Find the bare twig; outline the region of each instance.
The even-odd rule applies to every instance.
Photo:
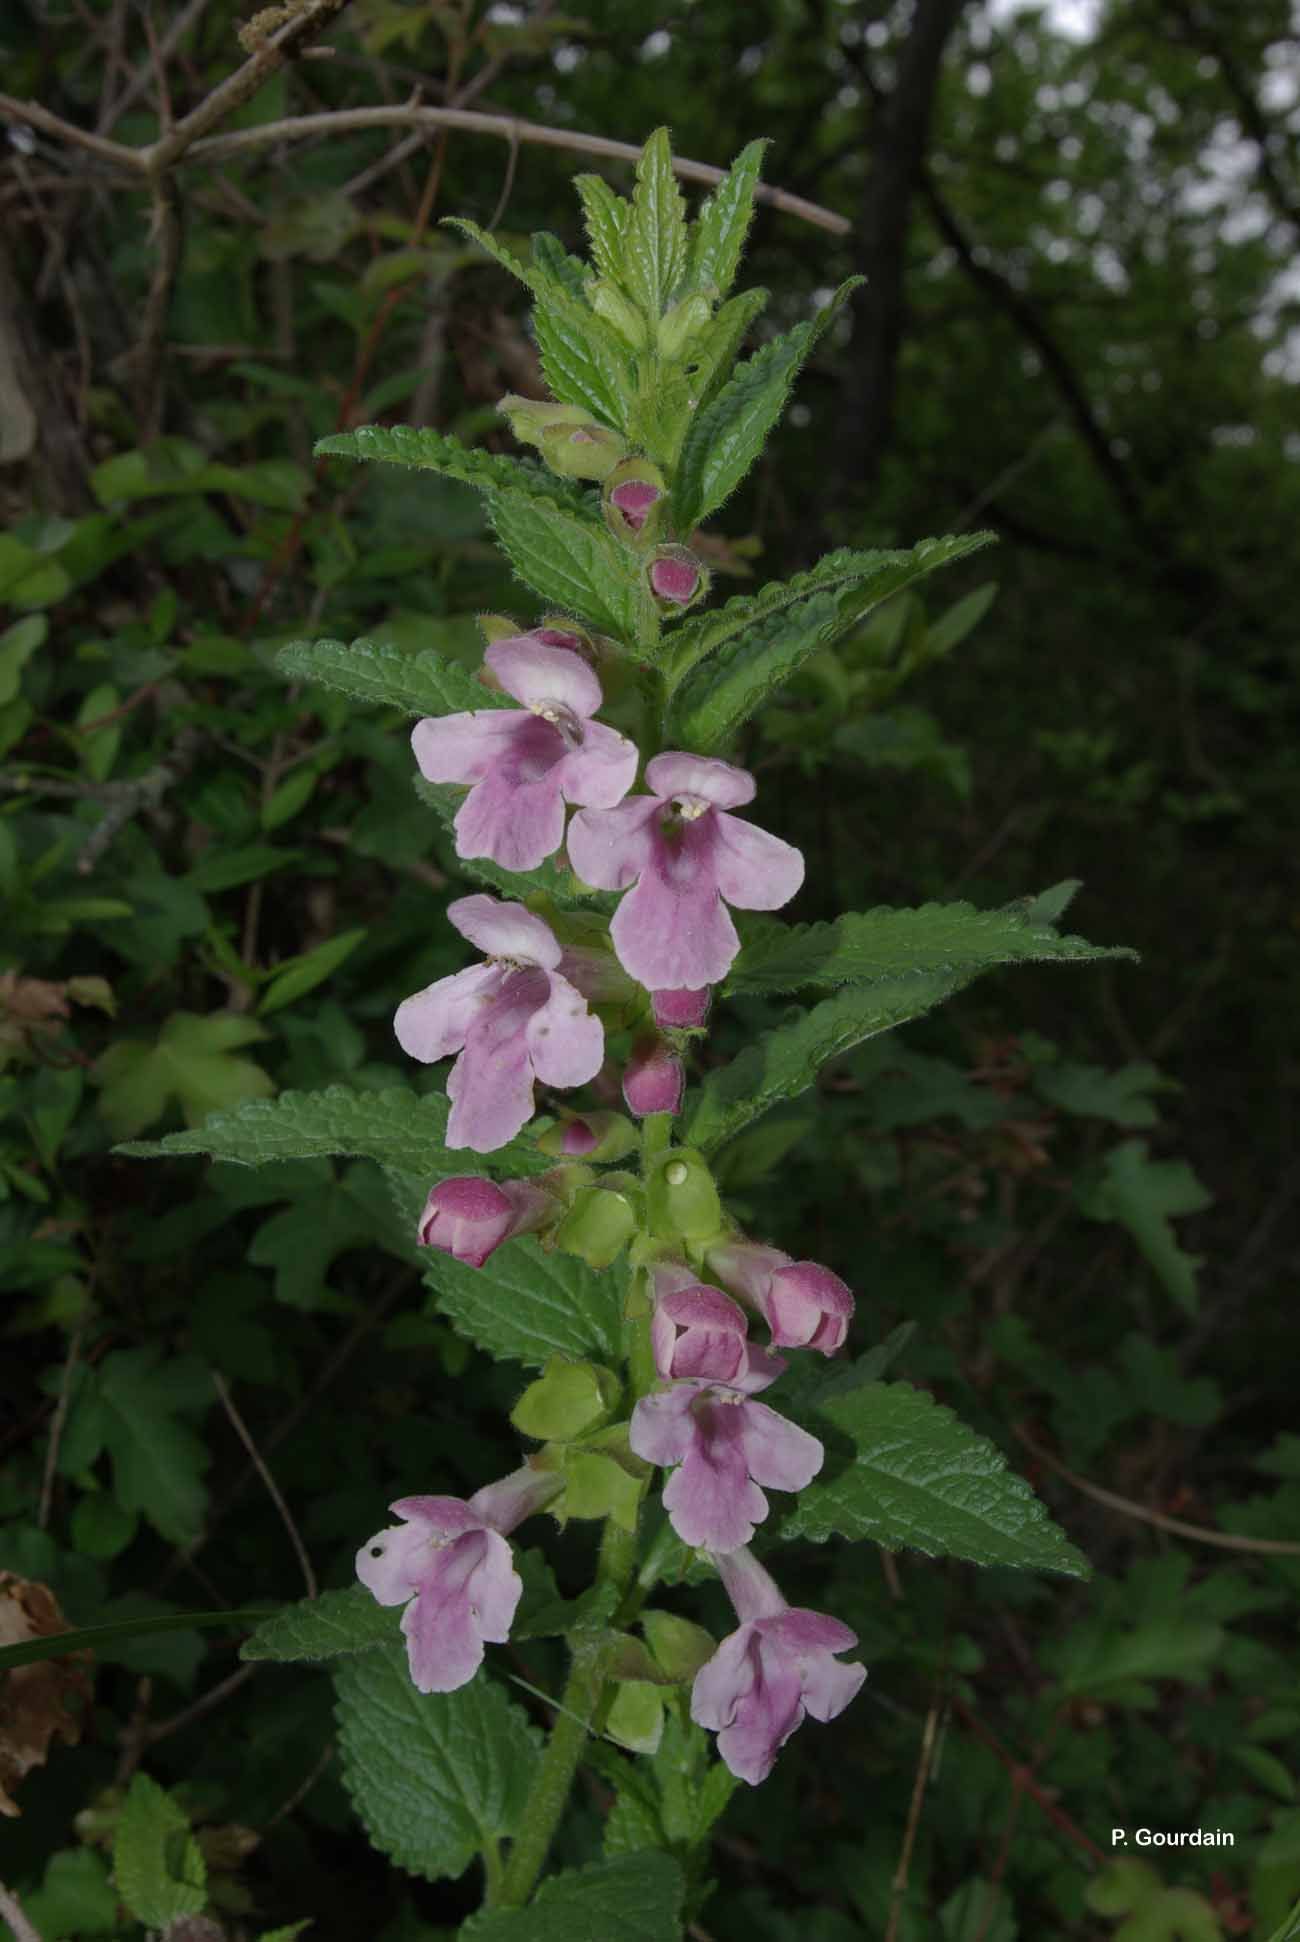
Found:
[[[151,47],[150,59],[138,67],[116,98],[108,107],[99,132],[107,134],[139,96],[145,91],[151,77],[172,55],[193,26],[197,25],[210,0],[191,0],[189,4],[174,18],[155,47]]]
[[[463,109],[407,104],[332,111],[292,118],[193,142],[184,158],[188,161],[215,161],[285,140],[381,127],[442,128],[496,136],[502,139],[634,163],[640,158],[640,150],[632,144],[508,116]],[[760,184],[756,193],[759,201],[836,235],[847,234],[851,226],[847,218],[780,189]],[[674,172],[682,178],[712,186],[723,180],[725,170],[684,157],[673,157]],[[26,115],[25,106],[0,95],[0,108]]]
[[[1083,1494],[1111,1509],[1172,1534],[1221,1548],[1249,1554],[1300,1557],[1300,1542],[1276,1539],[1254,1538],[1191,1524],[1128,1499],[1078,1476],[1047,1451],[1019,1424],[1012,1426],[1016,1436],[1035,1458]]]
[[[112,791],[104,816],[90,833],[78,856],[76,867],[79,874],[89,874],[123,827],[144,809],[156,807],[163,797],[184,775],[192,764],[203,739],[202,731],[192,726],[182,730],[169,754],[151,770],[134,781],[111,785]],[[110,785],[102,785],[97,793],[107,796]]]
[[[1104,1865],[1107,1857],[1099,1847],[1048,1794],[1038,1781],[1032,1769],[1009,1752],[983,1723],[959,1693],[955,1692],[950,1697],[951,1708],[964,1725],[989,1749],[1007,1770],[1017,1788],[1030,1797],[1045,1815],[1066,1837],[1098,1866]]]
[[[315,1599],[319,1594],[313,1567],[289,1508],[273,1478],[235,1404],[225,1380],[216,1369],[210,1369],[211,1380],[234,1428],[264,1484],[283,1522],[301,1567],[309,1598]]]
[[[15,1896],[0,1883],[0,1918],[8,1925],[15,1942],[43,1942],[40,1934],[25,1914]]]
[[[62,1374],[59,1392],[51,1423],[37,1516],[38,1527],[43,1530],[48,1522],[51,1507],[54,1482],[60,1444],[70,1402],[72,1378],[79,1354],[83,1328],[79,1324],[71,1336]]]
[[[155,251],[153,269],[137,342],[130,354],[134,383],[136,414],[143,429],[142,436],[147,443],[157,437],[161,429],[163,360],[173,285],[180,265],[183,228],[181,204],[174,181],[165,172],[153,179],[150,227]]]
[[[331,1740],[327,1745],[304,1779],[280,1807],[276,1809],[260,1831],[264,1833],[294,1811],[312,1790],[329,1766],[335,1756],[335,1746]]]
[[[203,1717],[248,1682],[260,1668],[255,1662],[242,1665],[181,1712],[166,1720],[145,1724],[141,1738],[151,1746],[181,1730]]]
[[[908,1881],[911,1857],[917,1832],[925,1790],[928,1783],[943,1707],[941,1690],[937,1685],[926,1718],[902,1847],[892,1885],[889,1915],[884,1942],[896,1942]]]

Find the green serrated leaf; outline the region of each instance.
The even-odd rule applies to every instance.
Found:
[[[753,213],[755,192],[768,140],[763,138],[748,143],[702,206],[694,227],[690,261],[690,282],[693,287],[715,290],[719,298],[725,297],[734,280]]]
[[[936,971],[880,981],[867,987],[849,987],[751,1044],[725,1066],[711,1073],[695,1097],[685,1134],[690,1143],[709,1153],[779,1101],[796,1096],[812,1084],[823,1064],[865,1040],[922,1014],[951,995],[961,980]]]
[[[1137,955],[1121,947],[1096,947],[1075,936],[1062,937],[1048,924],[1029,925],[1020,906],[984,911],[964,902],[949,904],[932,903],[911,909],[880,907],[868,912],[850,912],[831,922],[803,926],[765,925],[744,946],[727,981],[727,991],[772,995],[811,985],[871,984],[907,976],[942,973],[965,981],[996,965],[1037,961],[1080,962]]]
[[[623,247],[631,212],[630,206],[602,177],[592,174],[583,174],[574,178],[574,185],[580,196],[594,264],[599,274],[617,283],[623,282]]]
[[[243,1099],[264,1097],[274,1090],[273,1080],[251,1060],[234,1057],[235,1049],[266,1038],[266,1032],[252,1020],[228,1012],[202,1016],[180,1011],[169,1016],[153,1044],[123,1039],[107,1049],[94,1072],[100,1088],[99,1110],[116,1137],[134,1135],[164,1116],[174,1098],[191,1126],[212,1111]]]
[[[398,464],[437,472],[484,490],[514,493],[562,508],[593,523],[582,492],[575,483],[551,473],[531,462],[467,446],[452,436],[430,428],[372,425],[318,439],[314,448],[315,455],[333,455]]]
[[[481,1269],[471,1268],[449,1256],[439,1256],[426,1271],[426,1281],[436,1298],[437,1308],[462,1333],[492,1356],[540,1368],[555,1354],[610,1363],[622,1360],[622,1313],[627,1285],[622,1264],[598,1273],[574,1256],[544,1251],[529,1237],[498,1250]]]
[[[427,649],[413,656],[392,645],[380,645],[363,638],[349,644],[333,639],[291,642],[276,655],[276,668],[289,679],[310,681],[344,692],[363,702],[397,708],[412,716],[430,716],[516,706],[512,698],[485,687],[468,669]]]
[[[489,515],[493,529],[518,576],[544,599],[606,631],[633,643],[653,638],[654,618],[651,596],[629,559],[606,532],[547,505],[493,493],[488,495]]]
[[[679,528],[688,532],[720,506],[737,487],[760,452],[780,414],[802,366],[846,298],[862,279],[856,276],[846,280],[817,314],[766,344],[736,371],[711,402],[694,417],[683,441],[672,494]]]
[[[138,1772],[133,1777],[114,1833],[113,1868],[116,1888],[133,1916],[148,1926],[162,1928],[180,1917],[200,1912],[206,1903],[206,1866],[185,1814],[166,1792],[146,1775]]]
[[[158,1157],[200,1153],[246,1165],[259,1165],[268,1161],[343,1154],[367,1158],[430,1181],[464,1170],[464,1154],[448,1152],[444,1145],[449,1105],[442,1094],[418,1095],[402,1087],[362,1093],[340,1085],[309,1093],[287,1092],[274,1101],[254,1102],[235,1111],[213,1115],[202,1127],[153,1142],[132,1142],[114,1149],[134,1157]],[[528,1143],[518,1139],[494,1153],[486,1163],[512,1173],[541,1171],[551,1163]]]
[[[620,1855],[579,1870],[562,1872],[545,1880],[526,1910],[485,1910],[470,1918],[459,1931],[463,1942],[615,1942],[679,1942],[685,1882],[678,1864],[665,1853],[638,1852]]]
[[[536,269],[564,288],[568,295],[579,301],[583,300],[588,268],[583,260],[568,253],[557,236],[548,231],[538,231],[531,236],[531,244],[533,263]]]
[[[106,1447],[112,1460],[115,1496],[124,1511],[142,1513],[164,1537],[179,1545],[192,1541],[200,1532],[208,1497],[201,1477],[210,1460],[204,1440],[179,1419],[180,1413],[205,1407],[212,1394],[202,1367],[193,1357],[161,1361],[157,1349],[116,1349],[84,1377],[69,1413],[59,1461],[69,1475],[91,1464]]]
[[[1076,1197],[1084,1214],[1097,1221],[1117,1221],[1126,1226],[1162,1285],[1188,1314],[1195,1312],[1197,1301],[1196,1273],[1202,1259],[1182,1250],[1170,1221],[1174,1218],[1200,1211],[1211,1204],[1212,1198],[1185,1161],[1152,1161],[1146,1141],[1130,1139],[1107,1152],[1099,1176],[1076,1182]]]
[[[696,411],[707,405],[728,378],[746,336],[769,300],[769,292],[759,286],[737,294],[722,305],[707,328],[692,346],[687,368],[690,376],[690,391]],[[675,463],[680,439],[685,436],[690,420],[688,416],[680,420],[677,443],[666,456]]]
[[[1087,1562],[1050,1519],[1024,1479],[1008,1469],[1005,1455],[927,1394],[904,1383],[872,1383],[822,1402],[817,1410],[854,1443],[854,1457],[847,1467],[835,1469],[835,1454],[828,1452],[826,1471],[802,1492],[783,1526],[783,1534],[821,1541],[834,1534],[872,1541],[888,1548],[911,1547],[934,1556],[954,1555],[981,1564],[1089,1575]]]
[[[352,1654],[334,1670],[343,1783],[373,1845],[407,1871],[430,1880],[460,1876],[484,1847],[514,1833],[532,1779],[540,1737],[523,1714],[484,1673],[453,1693],[420,1694],[411,1681],[404,1648],[396,1646]]]
[[[286,1662],[323,1660],[399,1644],[400,1612],[394,1607],[381,1607],[369,1592],[357,1585],[345,1589],[325,1591],[317,1597],[287,1606],[261,1623],[241,1648],[241,1659]]]
[[[816,653],[832,644],[880,604],[942,566],[982,548],[992,536],[980,533],[923,540],[910,550],[834,554],[797,579],[730,602],[721,611],[686,624],[671,637],[670,657],[675,679],[681,681],[681,671],[708,656],[681,685],[674,704],[675,735],[688,746],[706,753],[727,740],[751,713]]]
[[[631,213],[624,239],[622,281],[629,294],[651,320],[657,320],[686,268],[687,238],[684,204],[675,177],[667,129],[660,127],[648,138],[638,162]]]

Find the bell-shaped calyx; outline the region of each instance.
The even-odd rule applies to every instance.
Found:
[[[707,594],[710,578],[700,559],[685,546],[674,544],[657,546],[647,560],[645,569],[650,590],[662,611],[682,611]]]
[[[562,476],[603,481],[626,453],[626,442],[582,407],[576,405],[528,399],[516,394],[505,394],[497,408],[506,416],[517,439],[538,449],[550,468]]]
[[[605,519],[615,537],[639,548],[649,548],[658,540],[668,503],[667,488],[661,471],[647,459],[637,457],[623,460],[611,470],[605,480],[602,501]]]
[[[662,1238],[704,1242],[719,1234],[724,1224],[719,1193],[702,1155],[692,1148],[681,1147],[668,1150],[657,1159],[646,1181],[647,1206],[652,1233]]]

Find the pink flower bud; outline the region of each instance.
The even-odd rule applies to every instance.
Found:
[[[481,1267],[497,1247],[514,1236],[534,1230],[557,1212],[554,1201],[544,1190],[524,1181],[512,1181],[499,1185],[484,1178],[468,1176],[443,1180],[429,1193],[417,1230],[419,1244],[436,1248],[473,1267]]]
[[[708,986],[699,989],[681,988],[652,991],[652,1009],[655,1022],[661,1029],[694,1029],[703,1026],[710,1006],[711,993]]]
[[[695,1273],[680,1261],[659,1262],[652,1271],[655,1308],[651,1326],[651,1338],[657,1373],[666,1381],[694,1378],[733,1384],[748,1367],[747,1323],[741,1308],[721,1291],[699,1281]]]
[[[672,553],[664,552],[652,560],[649,571],[650,585],[656,597],[672,605],[685,607],[694,600],[701,584],[701,571],[697,562],[682,548]]]
[[[610,503],[616,507],[630,529],[635,532],[640,531],[652,506],[662,497],[661,489],[650,481],[629,479],[614,487],[609,496]]]
[[[623,1077],[623,1095],[629,1110],[639,1118],[654,1113],[677,1113],[680,1108],[684,1082],[684,1071],[681,1061],[659,1040],[636,1049]]]
[[[843,1346],[854,1310],[854,1297],[846,1284],[830,1270],[812,1261],[796,1261],[781,1251],[736,1237],[708,1250],[709,1267],[727,1289],[755,1308],[769,1325],[773,1347],[807,1347],[829,1356]]]

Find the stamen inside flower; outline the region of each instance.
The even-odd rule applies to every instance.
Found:
[[[683,796],[674,799],[674,806],[683,820],[690,822],[697,820],[711,808],[712,804],[705,798],[690,796]]]

